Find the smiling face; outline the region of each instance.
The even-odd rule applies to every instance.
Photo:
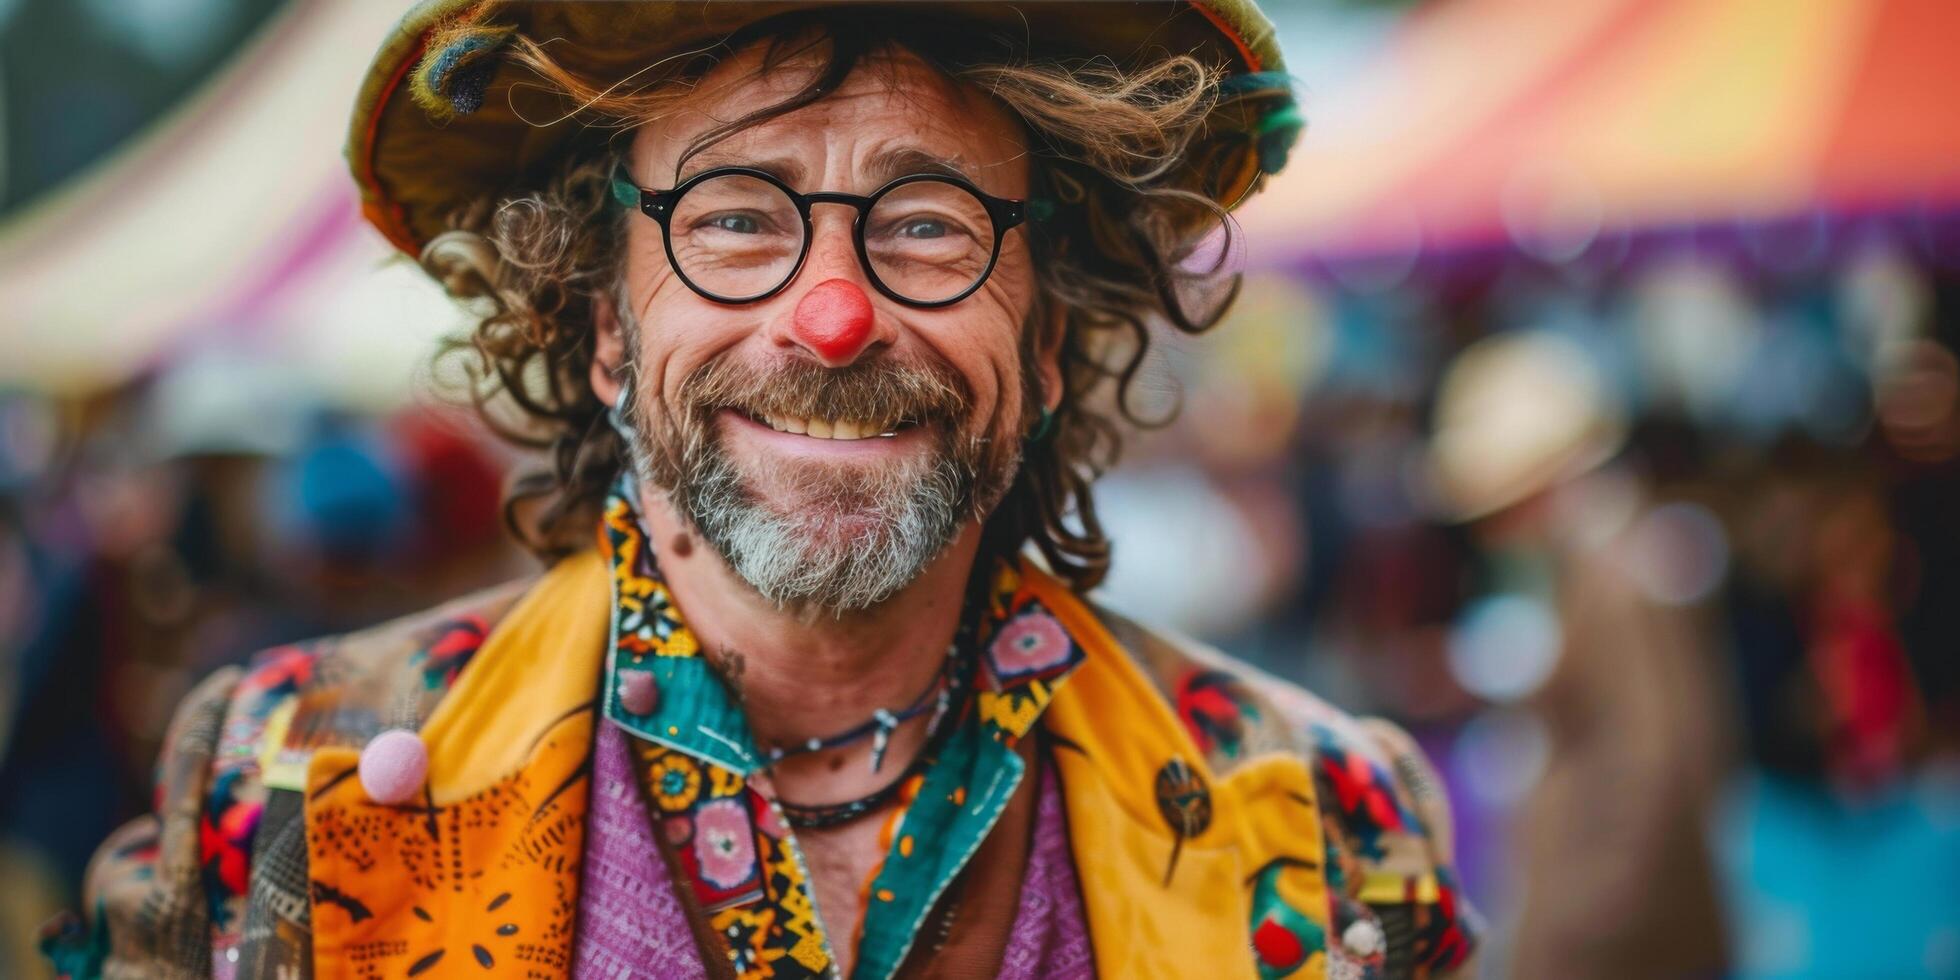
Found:
[[[892,299],[876,288],[856,252],[851,206],[813,204],[807,257],[789,286],[763,300],[734,304],[704,298],[677,275],[657,222],[630,215],[617,310],[602,310],[592,384],[603,401],[618,398],[617,375],[629,381],[633,463],[642,479],[661,489],[737,574],[774,602],[806,602],[841,610],[875,606],[910,582],[955,538],[985,517],[1013,480],[1021,440],[1044,392],[1060,392],[1055,350],[1028,337],[1037,288],[1024,229],[1004,232],[995,268],[978,289],[951,305],[924,309]],[[1006,111],[903,52],[867,59],[825,98],[696,148],[703,134],[802,90],[815,66],[794,60],[758,74],[764,56],[759,45],[730,58],[704,77],[694,94],[636,132],[628,163],[633,180],[643,187],[669,189],[706,170],[735,165],[767,171],[796,191],[870,195],[896,178],[923,172],[956,173],[995,198],[1026,199],[1030,180],[1021,126]],[[774,220],[757,187],[734,185],[698,203],[690,189],[669,221],[676,253],[694,284],[725,295],[752,295],[781,277],[761,267],[783,260],[760,240],[772,231],[800,237],[800,218]],[[935,203],[924,185],[906,185],[866,221],[867,253],[888,289],[933,280],[906,262],[962,252],[950,243],[984,232],[985,214]]]

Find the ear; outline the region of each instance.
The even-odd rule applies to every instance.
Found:
[[[593,318],[595,330],[594,352],[588,377],[594,393],[603,404],[612,405],[616,403],[621,385],[619,372],[626,360],[625,337],[610,295],[602,294],[593,297]]]

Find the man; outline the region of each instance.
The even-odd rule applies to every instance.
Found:
[[[159,812],[107,844],[91,877],[93,932],[74,926],[51,943],[74,974],[744,976],[1425,976],[1460,968],[1470,946],[1448,868],[1447,808],[1405,735],[1351,719],[1221,656],[1099,612],[1081,597],[1109,564],[1088,484],[1110,458],[1149,320],[1200,333],[1222,313],[1187,260],[1200,237],[1282,157],[1299,125],[1268,25],[1248,3],[956,5],[433,3],[417,8],[378,58],[355,117],[350,155],[371,219],[482,317],[462,352],[486,419],[548,455],[549,468],[517,482],[507,511],[526,542],[554,562],[540,579],[349,638],[274,652],[205,684],[184,708],[162,765]]]
[[[1729,751],[1719,653],[1694,583],[1695,556],[1680,547],[1682,505],[1657,504],[1631,464],[1615,461],[1627,439],[1626,422],[1606,379],[1582,347],[1555,334],[1523,330],[1480,339],[1455,358],[1439,385],[1431,463],[1450,516],[1469,523],[1511,591],[1556,612],[1558,642],[1553,661],[1525,703],[1549,738],[1543,773],[1520,808],[1516,846],[1521,888],[1507,971],[1517,978],[1617,978],[1722,976],[1727,970],[1724,924],[1706,832]]]

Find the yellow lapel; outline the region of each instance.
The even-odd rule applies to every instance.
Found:
[[[1313,784],[1303,759],[1279,753],[1248,761],[1220,781],[1161,694],[1093,613],[1062,582],[1030,570],[1030,582],[1042,601],[1085,650],[1086,660],[1059,690],[1044,719],[1064,789],[1070,837],[1098,970],[1107,976],[1237,978],[1324,977],[1328,897],[1321,862],[1324,852]],[[1270,916],[1293,927],[1263,948],[1253,940]],[[1291,956],[1293,935],[1300,937],[1299,956]]]
[[[356,775],[359,752],[348,748],[321,748],[308,764],[305,812],[312,902],[315,975],[325,978],[360,975],[483,976],[488,971],[524,971],[531,975],[563,975],[569,970],[588,793],[595,699],[605,649],[609,591],[603,561],[590,552],[560,562],[498,625],[419,733],[429,751],[428,785],[422,803],[388,807],[369,800]]]

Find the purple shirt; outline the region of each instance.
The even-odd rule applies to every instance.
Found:
[[[573,975],[578,980],[625,980],[629,978],[703,978],[706,974],[673,882],[653,842],[651,818],[636,787],[626,733],[602,720],[595,744],[595,776],[588,819]],[[1061,793],[1051,767],[1043,766],[1038,793],[1029,862],[998,977],[1016,979],[1093,977],[1093,958],[1068,842]]]

